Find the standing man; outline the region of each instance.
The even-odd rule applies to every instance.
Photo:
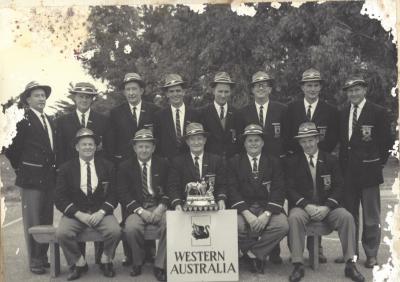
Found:
[[[346,264],[345,271],[345,276],[355,281],[361,282],[365,279],[357,269],[354,262],[355,248],[355,227],[353,218],[350,213],[339,205],[343,195],[343,179],[337,159],[328,153],[318,149],[319,138],[320,134],[316,126],[313,122],[305,122],[300,125],[297,136],[295,136],[303,150],[288,158],[287,163],[287,182],[289,198],[292,208],[289,214],[289,238],[291,254],[291,260],[294,266],[294,269],[288,280],[294,282],[298,282],[304,277],[305,273],[303,262],[304,243],[306,234],[306,225],[310,222],[325,222],[333,229],[338,231],[339,237],[341,243]]]
[[[92,228],[99,232],[103,237],[104,241],[104,250],[101,259],[101,266],[104,276],[109,277],[115,277],[115,272],[113,268],[112,260],[115,254],[115,249],[120,239],[121,231],[119,224],[113,214],[113,211],[117,204],[115,186],[115,171],[112,163],[101,157],[95,156],[96,148],[100,141],[98,137],[88,128],[82,128],[77,133],[74,142],[78,156],[63,164],[60,168],[57,178],[55,201],[56,206],[63,214],[56,232],[56,236],[65,255],[67,262],[70,267],[70,272],[67,279],[68,281],[78,279],[82,273],[87,272],[88,266],[76,239],[79,234],[87,228]]]
[[[186,126],[191,122],[198,120],[198,115],[195,111],[184,104],[185,89],[184,88],[185,83],[180,75],[176,74],[168,74],[165,79],[165,82],[162,88],[166,94],[170,106],[160,111],[156,114],[156,125],[154,133],[157,140],[157,153],[162,156],[171,159],[181,153],[188,152],[188,148],[184,139],[185,131]]]
[[[305,97],[289,104],[287,113],[288,139],[288,150],[290,154],[302,152],[302,148],[294,137],[296,136],[300,125],[305,122],[312,122],[316,124],[318,130],[321,134],[319,135],[320,141],[317,146],[324,151],[330,153],[335,149],[339,139],[339,114],[335,107],[320,99],[320,95],[323,81],[319,71],[313,68],[310,68],[303,72],[301,83],[301,89]],[[327,260],[323,253],[323,249],[321,243],[321,239],[319,239],[319,263],[326,263]],[[313,248],[312,237],[307,237],[307,248],[311,253]]]
[[[27,108],[24,119],[17,123],[17,133],[13,140],[11,146],[6,149],[5,153],[16,173],[16,180],[15,184],[20,187],[23,223],[25,239],[27,247],[30,272],[37,274],[45,274],[44,267],[48,268],[50,266],[47,259],[48,244],[38,244],[28,232],[29,228],[36,225],[53,225],[53,201],[54,189],[56,178],[55,155],[55,137],[54,126],[48,116],[44,114],[44,110],[47,99],[51,92],[51,87],[32,81],[26,85],[25,90],[20,96],[20,100]]]
[[[152,131],[148,129],[142,129],[137,131],[133,140],[133,147],[135,154],[121,164],[118,173],[118,186],[120,201],[126,207],[125,216],[126,215],[124,232],[131,250],[133,261],[131,276],[140,276],[145,257],[144,242],[144,236],[145,226],[150,225],[154,225],[159,226],[161,236],[159,241],[158,250],[154,265],[154,274],[158,281],[166,281],[165,267],[166,263],[166,212],[169,202],[169,197],[165,194],[167,181],[168,163],[165,159],[153,155],[155,148],[155,141]]]
[[[344,203],[347,210],[353,215],[356,226],[356,239],[358,244],[359,218],[359,206],[361,201],[363,216],[363,225],[362,244],[367,258],[365,263],[365,267],[370,268],[378,264],[377,259],[377,255],[381,238],[380,211],[380,196],[379,185],[384,182],[383,177],[382,170],[389,156],[389,150],[392,145],[392,140],[390,132],[390,125],[387,112],[384,108],[367,100],[365,97],[367,92],[367,84],[363,78],[354,76],[348,79],[343,88],[348,97],[350,104],[341,111],[340,116],[340,148],[339,157],[345,179],[345,199]],[[358,256],[358,248],[356,252]]]
[[[168,179],[168,191],[172,208],[176,210],[181,211],[186,198],[185,187],[190,182],[201,182],[207,175],[211,174],[215,175],[215,186],[214,195],[219,209],[221,210],[225,209],[225,201],[227,200],[225,167],[220,156],[204,152],[204,148],[207,140],[207,132],[205,132],[203,126],[199,123],[189,123],[186,128],[186,132],[184,137],[190,151],[184,154],[178,156],[173,159]]]
[[[153,130],[155,113],[160,109],[153,104],[143,101],[142,98],[145,88],[145,82],[139,74],[135,73],[127,73],[124,78],[123,83],[123,93],[127,101],[127,102],[111,110],[110,114],[111,126],[113,130],[114,138],[114,150],[113,154],[116,162],[119,163],[132,155],[133,151],[131,144],[131,141],[138,130],[145,128]]]
[[[61,116],[57,121],[57,163],[60,165],[77,156],[77,152],[72,144],[77,132],[81,128],[89,128],[100,138],[101,142],[97,149],[96,154],[107,158],[111,158],[111,139],[112,137],[109,120],[104,116],[90,109],[98,93],[94,86],[90,83],[86,82],[79,82],[69,92],[76,107],[75,111],[69,114]]]
[[[205,151],[222,156],[225,160],[230,158],[240,151],[237,135],[239,131],[238,120],[238,111],[229,104],[232,89],[235,84],[231,79],[228,73],[224,72],[220,72],[215,75],[214,80],[211,84],[212,90],[214,97],[214,102],[204,107],[200,111],[200,120],[204,127],[205,131],[209,132],[205,149]]]
[[[264,133],[263,138],[264,143],[263,152],[282,160],[286,155],[286,151],[285,147],[286,143],[287,131],[285,117],[286,119],[287,106],[278,102],[270,101],[269,97],[272,91],[273,85],[273,78],[265,72],[259,71],[252,76],[251,91],[254,96],[254,102],[241,109],[241,133],[245,127],[250,124],[257,124],[261,125]],[[282,264],[282,259],[280,256],[280,247],[279,243],[274,250],[270,254],[270,261],[276,264]]]
[[[264,273],[264,266],[265,258],[286,235],[288,231],[289,227],[286,216],[283,212],[283,205],[285,198],[284,178],[280,160],[261,152],[264,145],[263,131],[261,126],[257,124],[251,124],[245,127],[243,135],[246,152],[240,155],[236,155],[228,161],[228,185],[230,193],[229,198],[232,207],[238,210],[238,222],[239,244],[240,252],[246,255],[248,260],[251,272]]]
[[[301,89],[305,97],[289,104],[287,114],[287,122],[289,138],[288,139],[288,151],[295,153],[303,151],[301,147],[294,137],[297,133],[300,124],[308,121],[315,123],[319,132],[321,133],[318,148],[324,151],[330,153],[335,149],[339,139],[339,114],[336,108],[320,99],[320,95],[323,81],[319,71],[313,68],[309,68],[303,73],[301,81]]]

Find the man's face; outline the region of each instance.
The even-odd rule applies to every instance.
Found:
[[[136,105],[141,102],[141,98],[144,92],[144,88],[140,87],[139,83],[135,82],[129,82],[125,84],[123,93],[127,100],[129,104],[134,105]]]
[[[74,94],[73,99],[75,102],[76,106],[79,111],[83,113],[87,111],[90,107],[92,103],[94,98],[93,95],[80,93],[76,93],[78,94]]]
[[[318,99],[321,89],[321,83],[318,81],[311,81],[307,82],[304,82],[301,87],[302,90],[305,96],[306,101],[310,102],[308,103],[312,103],[314,102]]]
[[[257,135],[250,135],[246,136],[244,144],[247,154],[249,154],[251,156],[257,156],[262,153],[261,152],[264,144],[264,142],[261,136]]]
[[[300,138],[298,142],[303,149],[304,152],[309,155],[314,155],[317,151],[318,147],[319,137],[317,136],[310,136],[312,137],[308,137]]]
[[[139,160],[143,162],[150,160],[151,157],[155,150],[155,144],[151,141],[136,141],[133,146],[133,148]]]
[[[215,102],[221,106],[225,105],[229,99],[231,94],[231,86],[227,84],[225,84],[217,83],[213,90]]]
[[[180,85],[175,85],[177,86],[168,87],[166,91],[166,95],[171,105],[172,105],[175,107],[180,107],[183,103],[183,98],[185,94],[185,92],[182,86]]]
[[[367,91],[366,87],[364,87],[360,85],[356,85],[356,86],[351,87],[346,90],[347,95],[349,100],[352,104],[357,105],[365,98]]]
[[[262,81],[254,84],[251,89],[254,96],[255,100],[267,100],[272,90],[272,88],[270,82],[266,81]]]
[[[79,157],[85,160],[89,160],[93,158],[96,150],[96,145],[94,139],[90,137],[84,137],[79,140],[75,147],[76,151],[78,151],[79,155]]]
[[[207,138],[204,136],[200,134],[196,135],[189,136],[186,140],[186,142],[190,149],[191,153],[195,154],[196,155],[200,155],[203,151],[204,153],[204,147],[206,143]]]
[[[26,98],[26,101],[30,108],[32,108],[40,112],[43,112],[44,109],[46,104],[46,95],[44,90],[40,88],[38,88],[32,90],[28,98]]]

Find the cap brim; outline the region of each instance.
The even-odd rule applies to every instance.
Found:
[[[141,138],[139,139],[133,139],[131,140],[133,143],[141,141],[148,141],[155,142],[156,139],[154,138]]]
[[[274,79],[272,78],[268,79],[265,79],[257,81],[251,82],[250,85],[253,85],[260,82],[269,82],[273,83],[274,81]]]
[[[322,79],[309,79],[303,80],[303,78],[300,82],[300,83],[311,82],[321,82],[321,83],[325,81]]]
[[[166,89],[167,88],[179,85],[182,85],[184,87],[186,84],[186,82],[176,82],[168,85],[164,85],[160,87],[163,89]]]
[[[141,87],[142,88],[146,87],[145,86],[145,82],[141,80],[133,79],[125,81],[122,83],[122,88],[126,87],[125,86],[125,84],[132,82],[134,82],[138,83]]]
[[[51,92],[51,87],[46,85],[38,85],[31,88],[27,89],[20,94],[20,100],[24,102],[25,102],[26,99],[29,92],[35,89],[37,89],[39,88],[44,90],[45,91],[46,99],[50,96]]]
[[[210,83],[210,86],[213,87],[218,84],[227,84],[232,86],[236,85],[236,82],[216,82],[214,81]]]
[[[80,91],[76,91],[70,90],[69,93],[73,95],[80,93],[81,94],[86,94],[96,96],[100,93],[96,92],[92,92]]]
[[[90,138],[94,139],[96,146],[100,144],[100,138],[96,135],[81,135],[83,136],[75,137],[73,140],[72,145],[74,146],[78,143],[80,139],[85,138]]]
[[[295,139],[297,139],[309,137],[323,135],[320,133],[309,133],[311,134],[306,134],[294,136]]]
[[[367,83],[365,82],[357,82],[351,85],[345,86],[341,89],[343,90],[347,90],[347,89],[355,86],[359,86],[361,85],[365,87],[367,87]]]
[[[187,137],[198,135],[202,135],[206,137],[210,134],[209,133],[205,131],[201,132],[198,132],[190,134],[186,134],[182,137],[187,138],[189,138]]]

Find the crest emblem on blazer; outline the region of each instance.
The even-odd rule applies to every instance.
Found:
[[[275,138],[279,138],[280,136],[281,131],[281,127],[280,123],[272,123],[272,124],[274,127],[274,136]]]
[[[326,191],[330,189],[331,187],[331,175],[321,175],[321,176],[323,180],[324,190]]]
[[[371,125],[363,125],[361,126],[362,140],[367,142],[372,140],[372,128],[375,126]]]
[[[319,138],[320,138],[319,140],[321,141],[325,139],[326,132],[327,130],[327,126],[317,126],[317,128],[320,134],[321,134]]]
[[[270,193],[271,187],[271,181],[266,181],[261,184],[267,189],[268,193]]]
[[[110,182],[106,181],[102,181],[101,184],[103,190],[103,194],[105,198],[108,193],[110,185]]]

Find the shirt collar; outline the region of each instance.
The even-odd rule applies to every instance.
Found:
[[[256,158],[257,159],[257,163],[258,162],[261,156],[261,152],[258,156],[254,157],[253,157],[248,154],[247,155],[251,163],[253,162],[253,158]]]
[[[79,120],[82,116],[82,114],[85,114],[85,117],[87,120],[90,114],[90,108],[84,113],[83,113],[77,109],[76,110],[77,116],[78,114]]]
[[[44,112],[40,113],[40,112],[32,108],[30,108],[40,119],[41,117],[41,115],[44,114],[45,116]]]
[[[260,107],[260,106],[264,106],[263,107],[264,110],[268,108],[269,100],[267,102],[261,105],[256,102],[255,103],[257,109],[261,108]]]
[[[171,106],[172,112],[175,113],[177,109],[179,109],[179,112],[182,113],[185,111],[185,105],[183,102],[182,104],[179,108],[177,108],[172,105]]]
[[[317,100],[312,103],[309,103],[304,97],[304,105],[307,109],[310,104],[312,107],[313,108],[315,108],[319,100],[320,99],[315,99]]]
[[[214,105],[217,110],[217,112],[219,112],[221,108],[221,104],[220,106],[217,102],[214,101]],[[227,103],[226,103],[222,106],[224,109],[224,113],[226,113],[227,107]]]
[[[151,158],[146,162],[146,166],[149,167],[151,166]],[[142,161],[138,159],[138,161],[141,167],[143,167],[143,161]]]
[[[202,153],[198,156],[200,161],[202,161],[204,152]],[[192,152],[190,153],[194,162],[196,155],[194,155]]]
[[[319,151],[318,149],[314,155],[313,153],[313,160],[314,162],[318,159],[318,155]],[[310,155],[304,152],[304,154],[306,157],[307,161],[309,161],[309,157]]]
[[[137,105],[133,105],[129,104],[131,109],[132,112],[133,110],[133,108],[136,107],[136,111],[141,110],[141,106],[142,102],[141,100]]]
[[[361,110],[364,106],[366,102],[366,101],[365,97],[358,105],[357,109],[359,110],[357,111],[361,111]],[[351,104],[351,108],[354,109],[354,104]]]
[[[86,161],[80,158],[79,159],[81,167],[82,166],[86,166]],[[94,158],[92,158],[89,162],[92,167],[94,164]]]

